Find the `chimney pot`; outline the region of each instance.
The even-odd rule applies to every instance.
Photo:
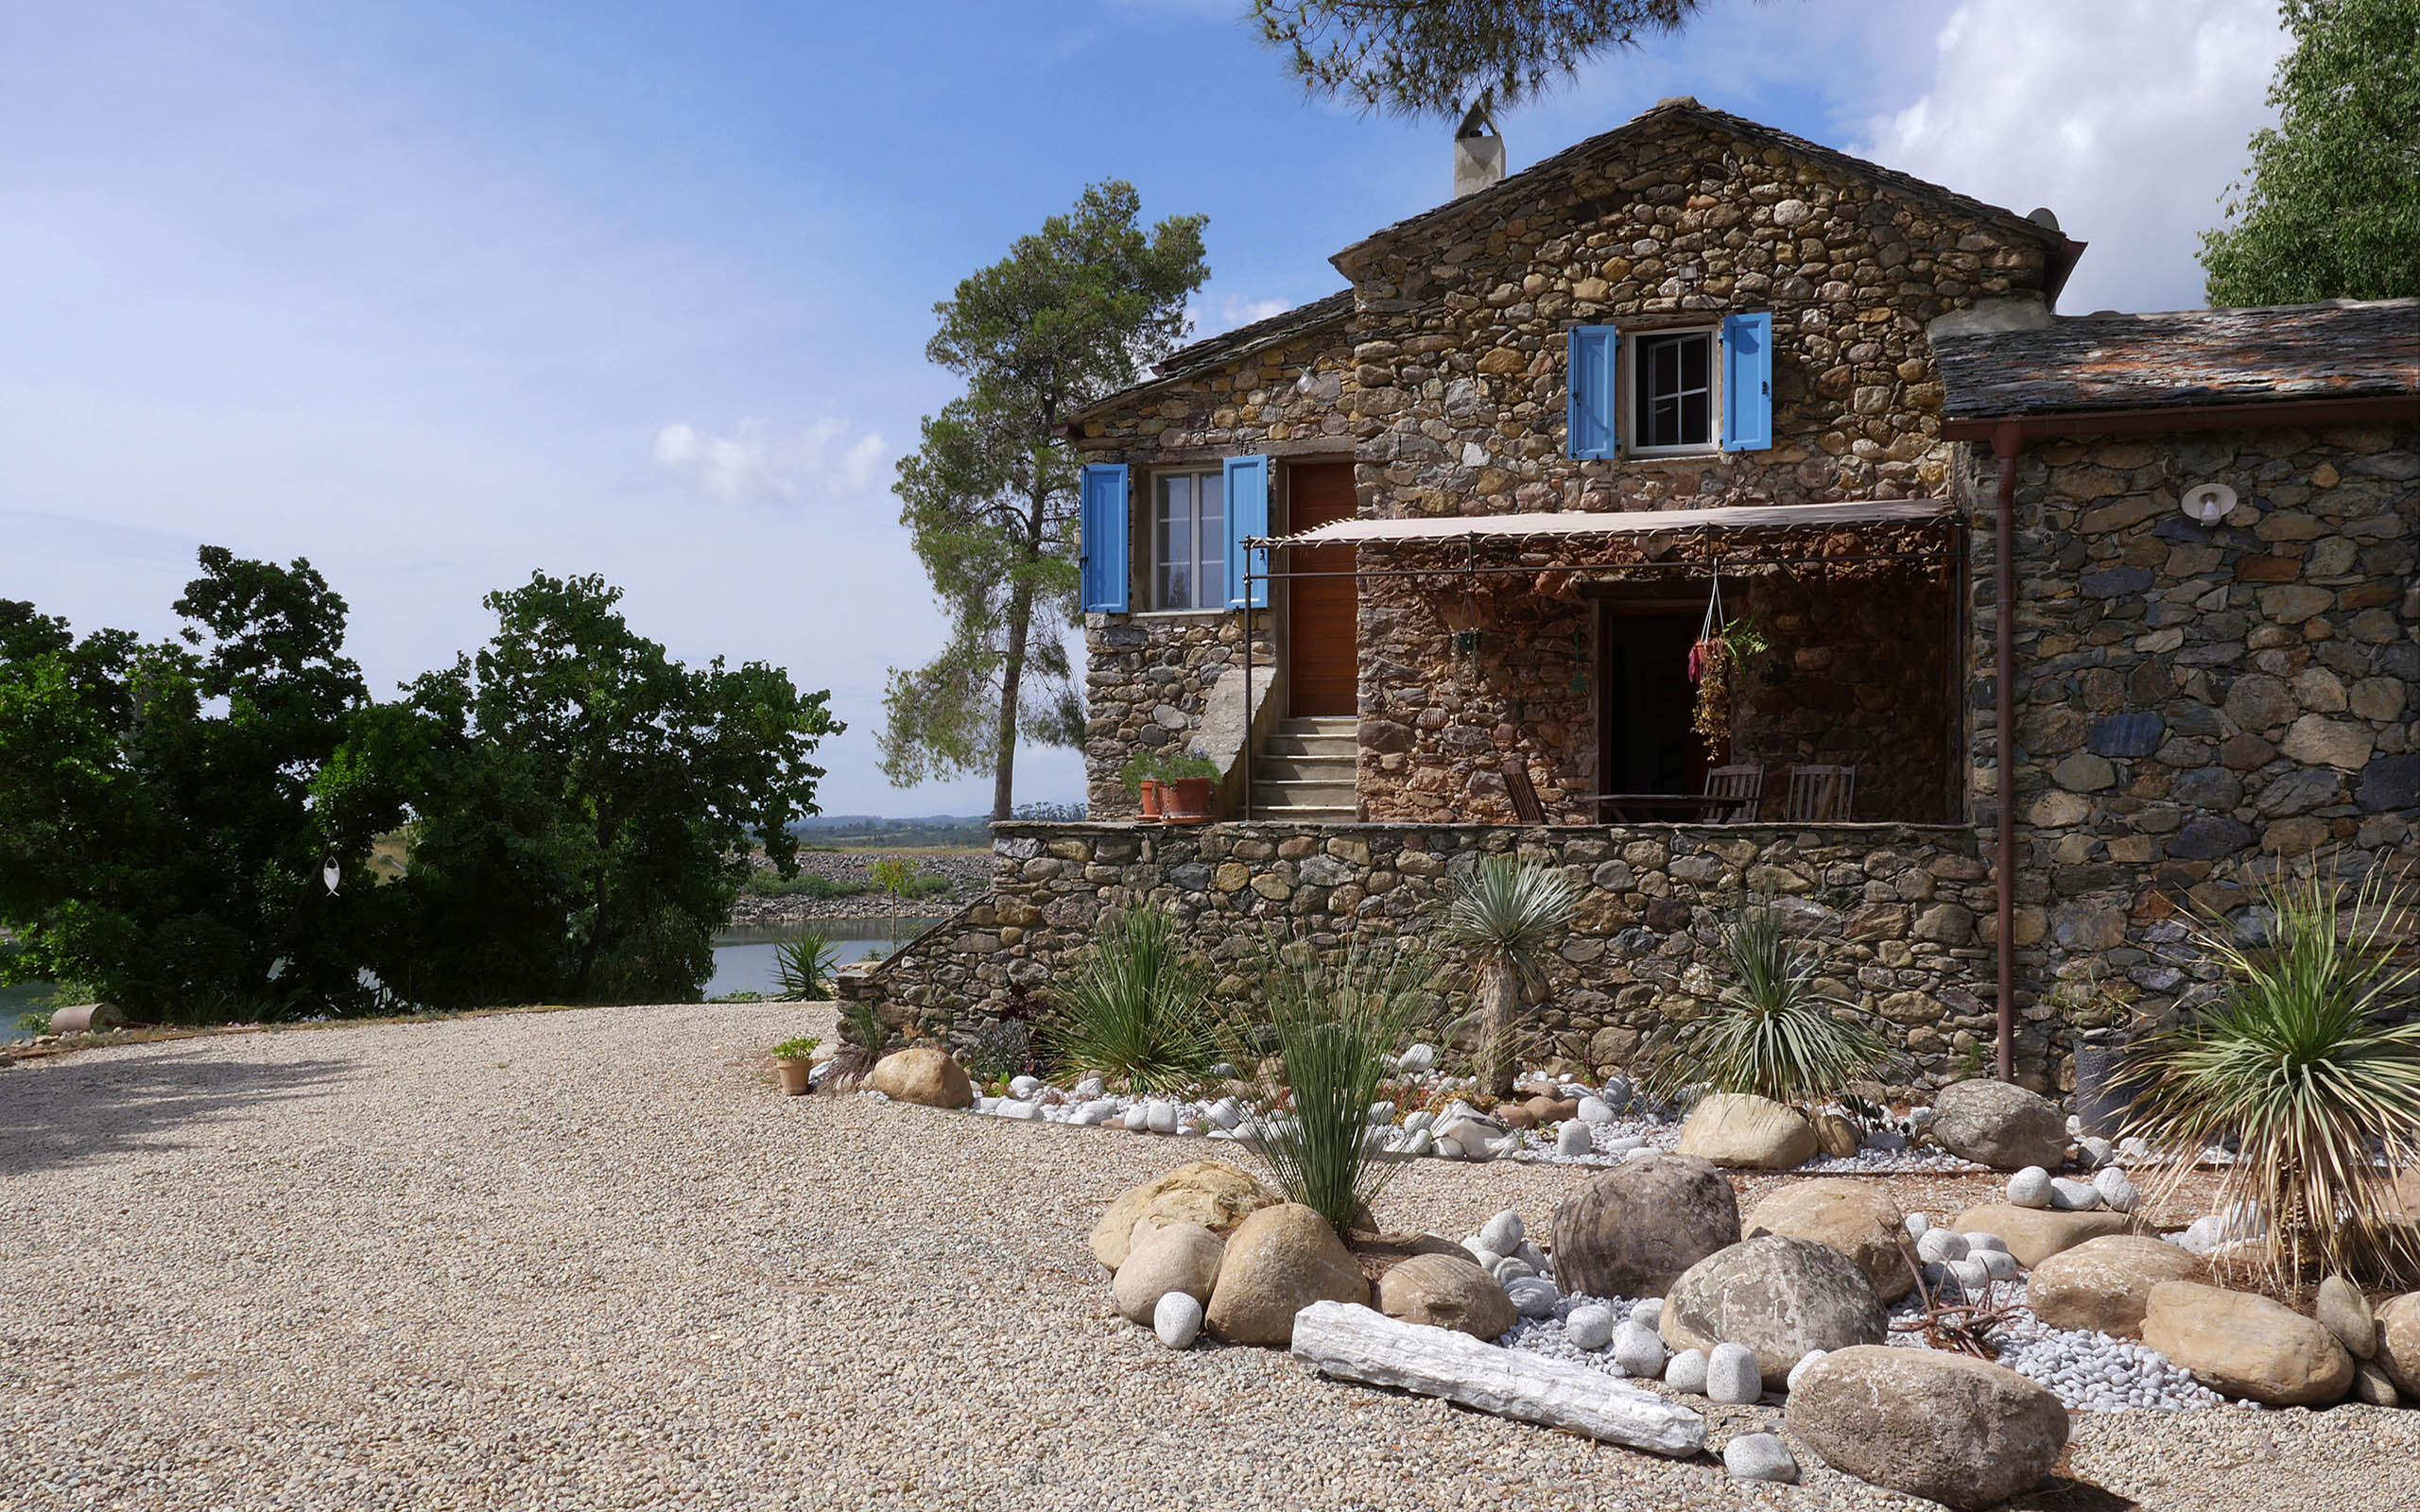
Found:
[[[1456,131],[1453,145],[1454,196],[1457,199],[1492,186],[1505,177],[1505,146],[1492,120],[1487,101],[1483,98],[1468,111]]]

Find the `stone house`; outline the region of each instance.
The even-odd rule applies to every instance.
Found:
[[[1176,352],[1146,382],[1070,418],[1083,470],[1090,824],[997,827],[994,894],[843,989],[907,1020],[956,1026],[996,1013],[1116,902],[1150,899],[1184,912],[1239,995],[1253,935],[1282,924],[1327,941],[1419,926],[1469,852],[1515,850],[1570,868],[1586,899],[1538,1020],[1548,1055],[1592,1071],[1621,1063],[1657,1024],[1715,989],[1702,956],[1716,911],[1747,890],[1785,897],[1798,925],[1828,940],[1835,988],[1886,1025],[1918,1082],[1945,1080],[1988,1057],[2037,1086],[2061,1079],[2073,1022],[2061,980],[2116,978],[2158,1007],[2199,981],[2174,910],[2240,906],[2242,887],[2280,863],[2355,868],[2413,852],[2414,544],[2420,534],[2420,305],[2067,318],[2052,312],[2082,248],[2046,210],[2021,216],[1683,98],[1344,249],[1332,259],[1348,289]],[[1124,776],[1137,753],[1181,747],[1219,765],[1223,821],[1191,832],[1138,822]],[[1764,637],[1720,698],[1699,698],[1687,664],[1714,598]],[[1707,803],[1712,768],[1761,772],[1760,795]],[[1691,729],[1700,703],[1720,711],[1717,738]],[[2204,483],[2234,490],[2223,512],[2206,514]]]

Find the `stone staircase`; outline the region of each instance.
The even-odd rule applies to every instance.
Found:
[[[1354,716],[1289,718],[1278,724],[1253,756],[1251,816],[1255,819],[1322,822],[1353,822],[1359,816],[1356,798],[1356,720]]]

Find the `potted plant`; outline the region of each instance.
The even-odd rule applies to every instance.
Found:
[[[1214,816],[1216,783],[1220,772],[1218,765],[1204,758],[1190,753],[1164,759],[1161,764],[1161,805],[1166,821],[1174,824],[1195,824],[1210,822]]]
[[[1155,820],[1162,816],[1162,800],[1158,757],[1149,752],[1137,754],[1127,762],[1121,771],[1122,780],[1128,791],[1137,798],[1141,819]]]
[[[1751,659],[1767,651],[1769,644],[1752,616],[1743,614],[1725,625],[1715,625],[1710,615],[1708,626],[1692,647],[1688,659],[1688,676],[1699,685],[1692,725],[1694,730],[1704,737],[1710,750],[1719,750],[1731,731],[1732,696],[1735,679]]]
[[[813,1037],[797,1037],[776,1045],[772,1051],[776,1072],[783,1093],[789,1096],[804,1095],[810,1089],[811,1059],[821,1040]]]

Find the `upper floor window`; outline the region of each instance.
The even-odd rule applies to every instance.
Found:
[[[1227,606],[1224,489],[1222,472],[1213,471],[1159,473],[1154,480],[1153,528],[1155,607],[1164,610],[1219,609]]]
[[[1633,449],[1641,454],[1711,448],[1716,444],[1720,365],[1717,361],[1715,330],[1645,333],[1632,340]]]

